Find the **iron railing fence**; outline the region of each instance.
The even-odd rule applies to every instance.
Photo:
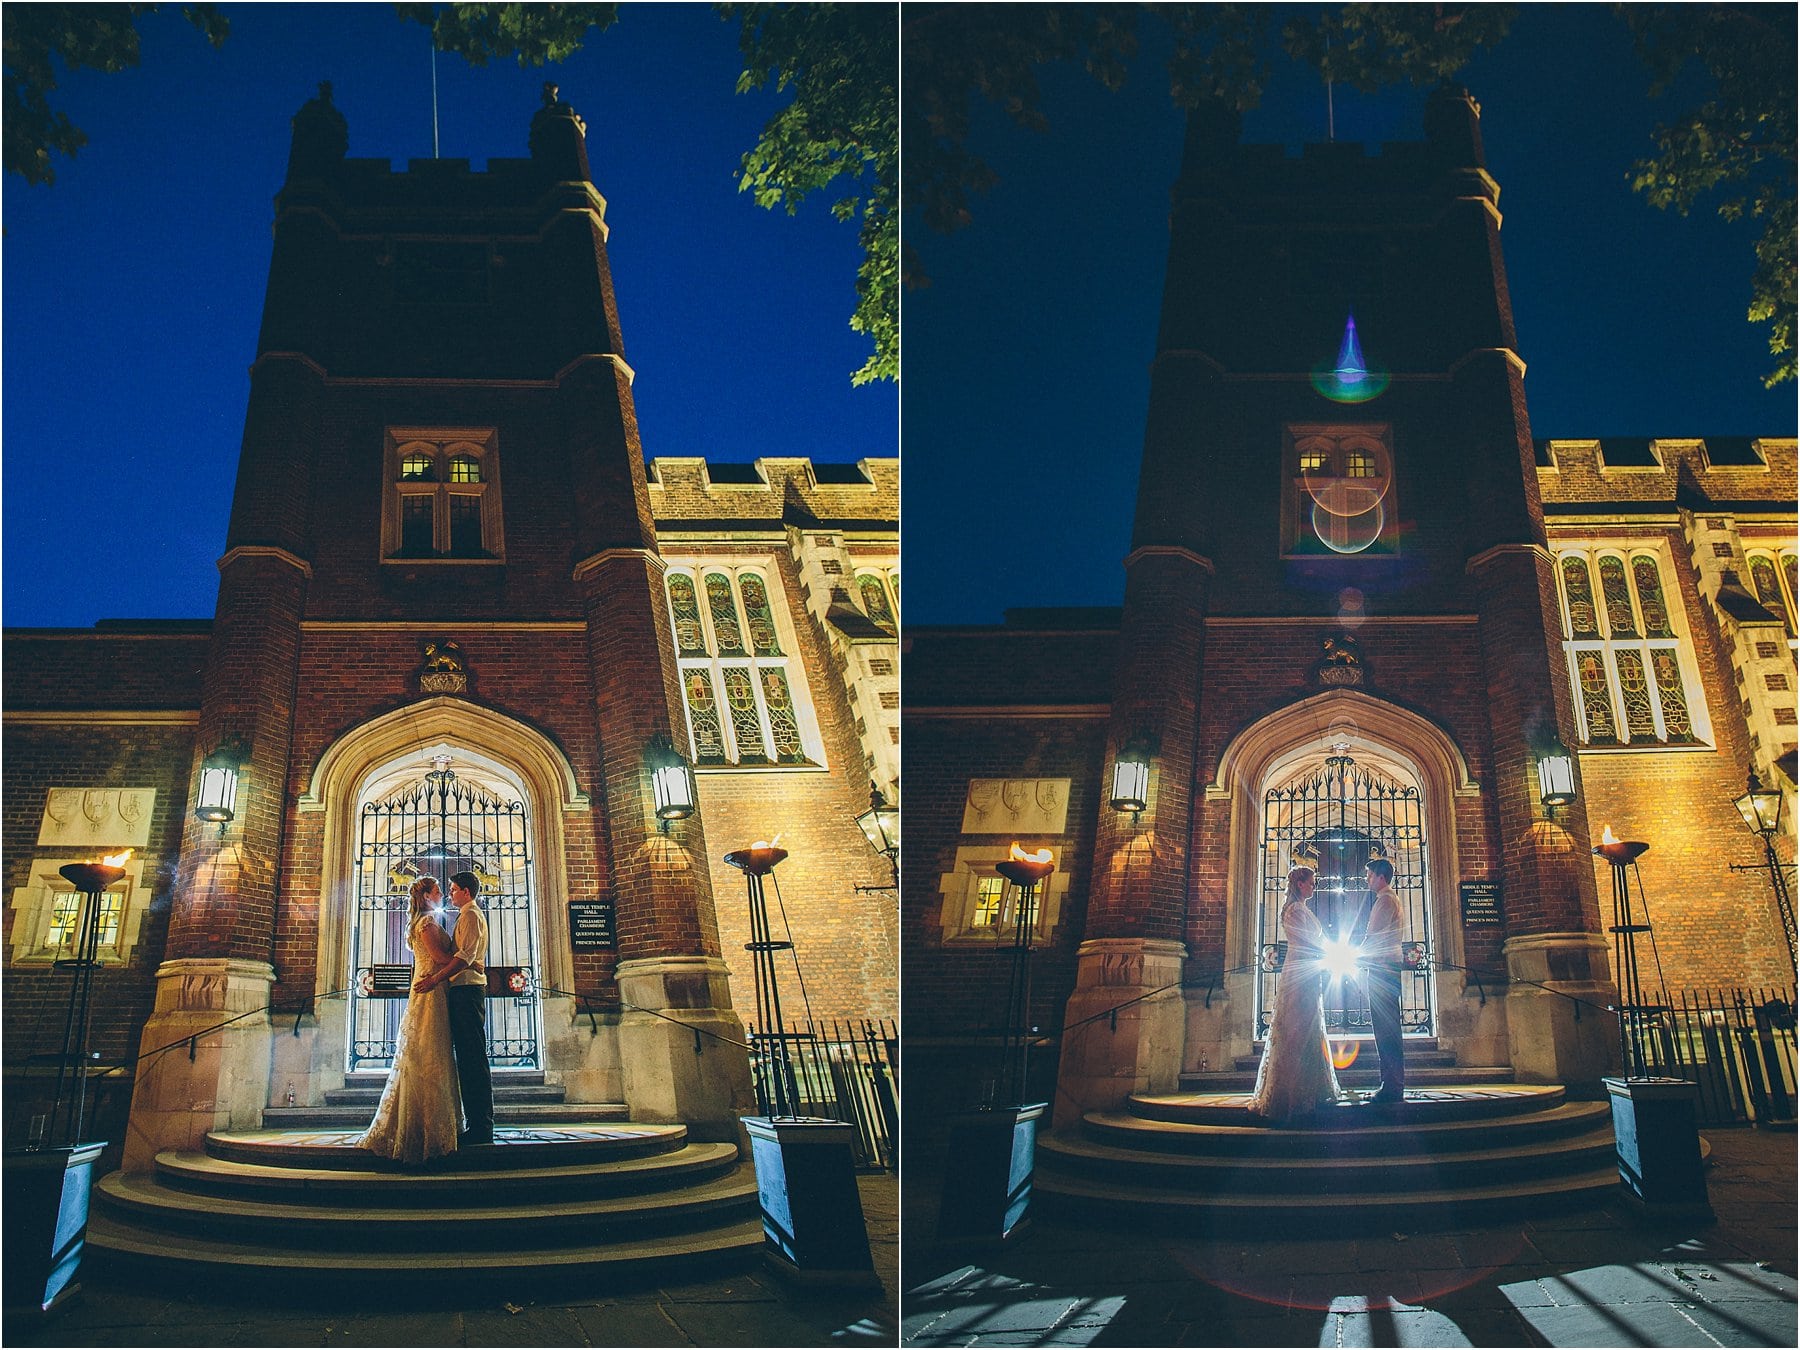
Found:
[[[898,1147],[897,1026],[894,1020],[864,1018],[788,1023],[781,1035],[750,1027],[751,1063],[760,1113],[769,1114],[778,1100],[774,1075],[786,1073],[787,1100],[797,1104],[797,1114],[843,1121],[857,1126],[857,1166],[871,1170],[896,1168]]]
[[[1647,1010],[1653,1072],[1697,1083],[1701,1125],[1788,1123],[1795,1119],[1796,1085],[1795,990],[1775,988],[1691,989],[1672,995],[1666,1009]]]

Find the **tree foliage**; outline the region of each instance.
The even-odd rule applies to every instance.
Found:
[[[513,56],[521,67],[563,61],[580,49],[590,28],[605,31],[617,20],[617,4],[434,4],[396,4],[399,17],[431,28],[437,49],[461,56],[472,65],[480,66],[497,57]]]
[[[86,134],[50,102],[60,73],[89,67],[110,74],[138,65],[140,56],[138,20],[158,10],[158,4],[9,4],[0,9],[0,46],[3,50],[3,109],[0,113],[0,159],[6,172],[20,174],[31,185],[48,185],[55,182],[55,155],[73,157],[88,140]],[[184,8],[184,15],[216,48],[228,37],[229,23],[210,3]]]
[[[1654,130],[1655,152],[1633,165],[1631,184],[1654,206],[1686,214],[1701,198],[1722,191],[1716,210],[1726,220],[1754,219],[1762,221],[1748,319],[1770,325],[1769,347],[1776,363],[1763,382],[1770,387],[1795,378],[1796,244],[1796,76],[1794,11],[1787,6],[1723,5],[1620,6],[1640,56],[1652,72],[1652,95],[1665,93],[1691,63],[1697,63],[1709,77],[1710,95],[1700,106],[1683,110]]]
[[[1269,32],[1270,8],[1251,4],[907,4],[903,12],[902,58],[906,117],[905,204],[928,228],[949,233],[970,223],[973,200],[997,181],[994,169],[969,146],[970,119],[979,99],[997,107],[1022,128],[1044,129],[1037,72],[1060,62],[1079,62],[1108,89],[1122,86],[1140,22],[1163,23],[1174,43],[1168,71],[1172,100],[1181,107],[1213,99],[1243,111],[1257,106],[1268,81],[1270,56],[1277,48],[1331,80],[1370,94],[1400,82],[1423,86],[1454,78],[1480,50],[1505,39],[1518,7],[1504,4],[1342,4],[1286,17],[1276,43]],[[1691,61],[1703,67],[1715,91],[1705,103],[1679,113],[1655,132],[1656,153],[1632,167],[1631,182],[1655,206],[1685,212],[1715,188],[1726,193],[1716,208],[1724,218],[1763,221],[1748,317],[1768,325],[1775,367],[1764,379],[1770,385],[1795,378],[1795,30],[1791,6],[1748,4],[1618,6],[1653,77],[1652,95],[1663,94]],[[910,286],[929,284],[911,249],[904,254],[903,282]]]
[[[894,12],[884,5],[720,5],[721,13],[741,21],[740,45],[746,65],[737,86],[740,93],[772,84],[777,91],[792,89],[795,97],[768,120],[756,144],[743,156],[739,184],[762,207],[796,213],[802,201],[816,192],[838,192],[830,210],[840,221],[858,220],[863,259],[857,277],[858,303],[849,325],[870,337],[876,350],[851,379],[857,384],[897,377],[899,356],[898,281],[899,269],[897,47]]]

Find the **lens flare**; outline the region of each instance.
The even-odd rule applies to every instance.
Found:
[[[1357,1060],[1360,1049],[1359,1042],[1352,1040],[1334,1043],[1331,1048],[1331,1058],[1334,1069],[1343,1070],[1350,1068]]]
[[[1333,402],[1352,404],[1367,402],[1379,396],[1388,386],[1391,377],[1384,371],[1370,368],[1364,358],[1353,315],[1348,315],[1343,338],[1335,363],[1316,367],[1312,373],[1312,384],[1316,392]]]
[[[1319,540],[1332,552],[1345,555],[1363,552],[1376,543],[1385,527],[1385,513],[1379,502],[1371,510],[1355,515],[1339,515],[1315,502],[1311,515],[1313,529]]]

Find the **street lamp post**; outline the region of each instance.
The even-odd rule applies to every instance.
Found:
[[[1780,830],[1785,795],[1778,786],[1764,788],[1754,770],[1748,774],[1748,790],[1733,802],[1746,824],[1762,841],[1765,860],[1760,864],[1733,865],[1732,870],[1755,870],[1765,866],[1769,874],[1779,916],[1788,946],[1791,967],[1800,973],[1800,940],[1797,936],[1795,914],[1784,867],[1775,848],[1774,841]]]

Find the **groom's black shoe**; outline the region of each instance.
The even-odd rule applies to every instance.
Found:
[[[459,1134],[458,1139],[458,1149],[480,1146],[492,1146],[494,1142],[493,1136],[478,1136],[471,1134]]]
[[[1383,1086],[1367,1100],[1380,1104],[1397,1104],[1404,1101],[1404,1089]]]

